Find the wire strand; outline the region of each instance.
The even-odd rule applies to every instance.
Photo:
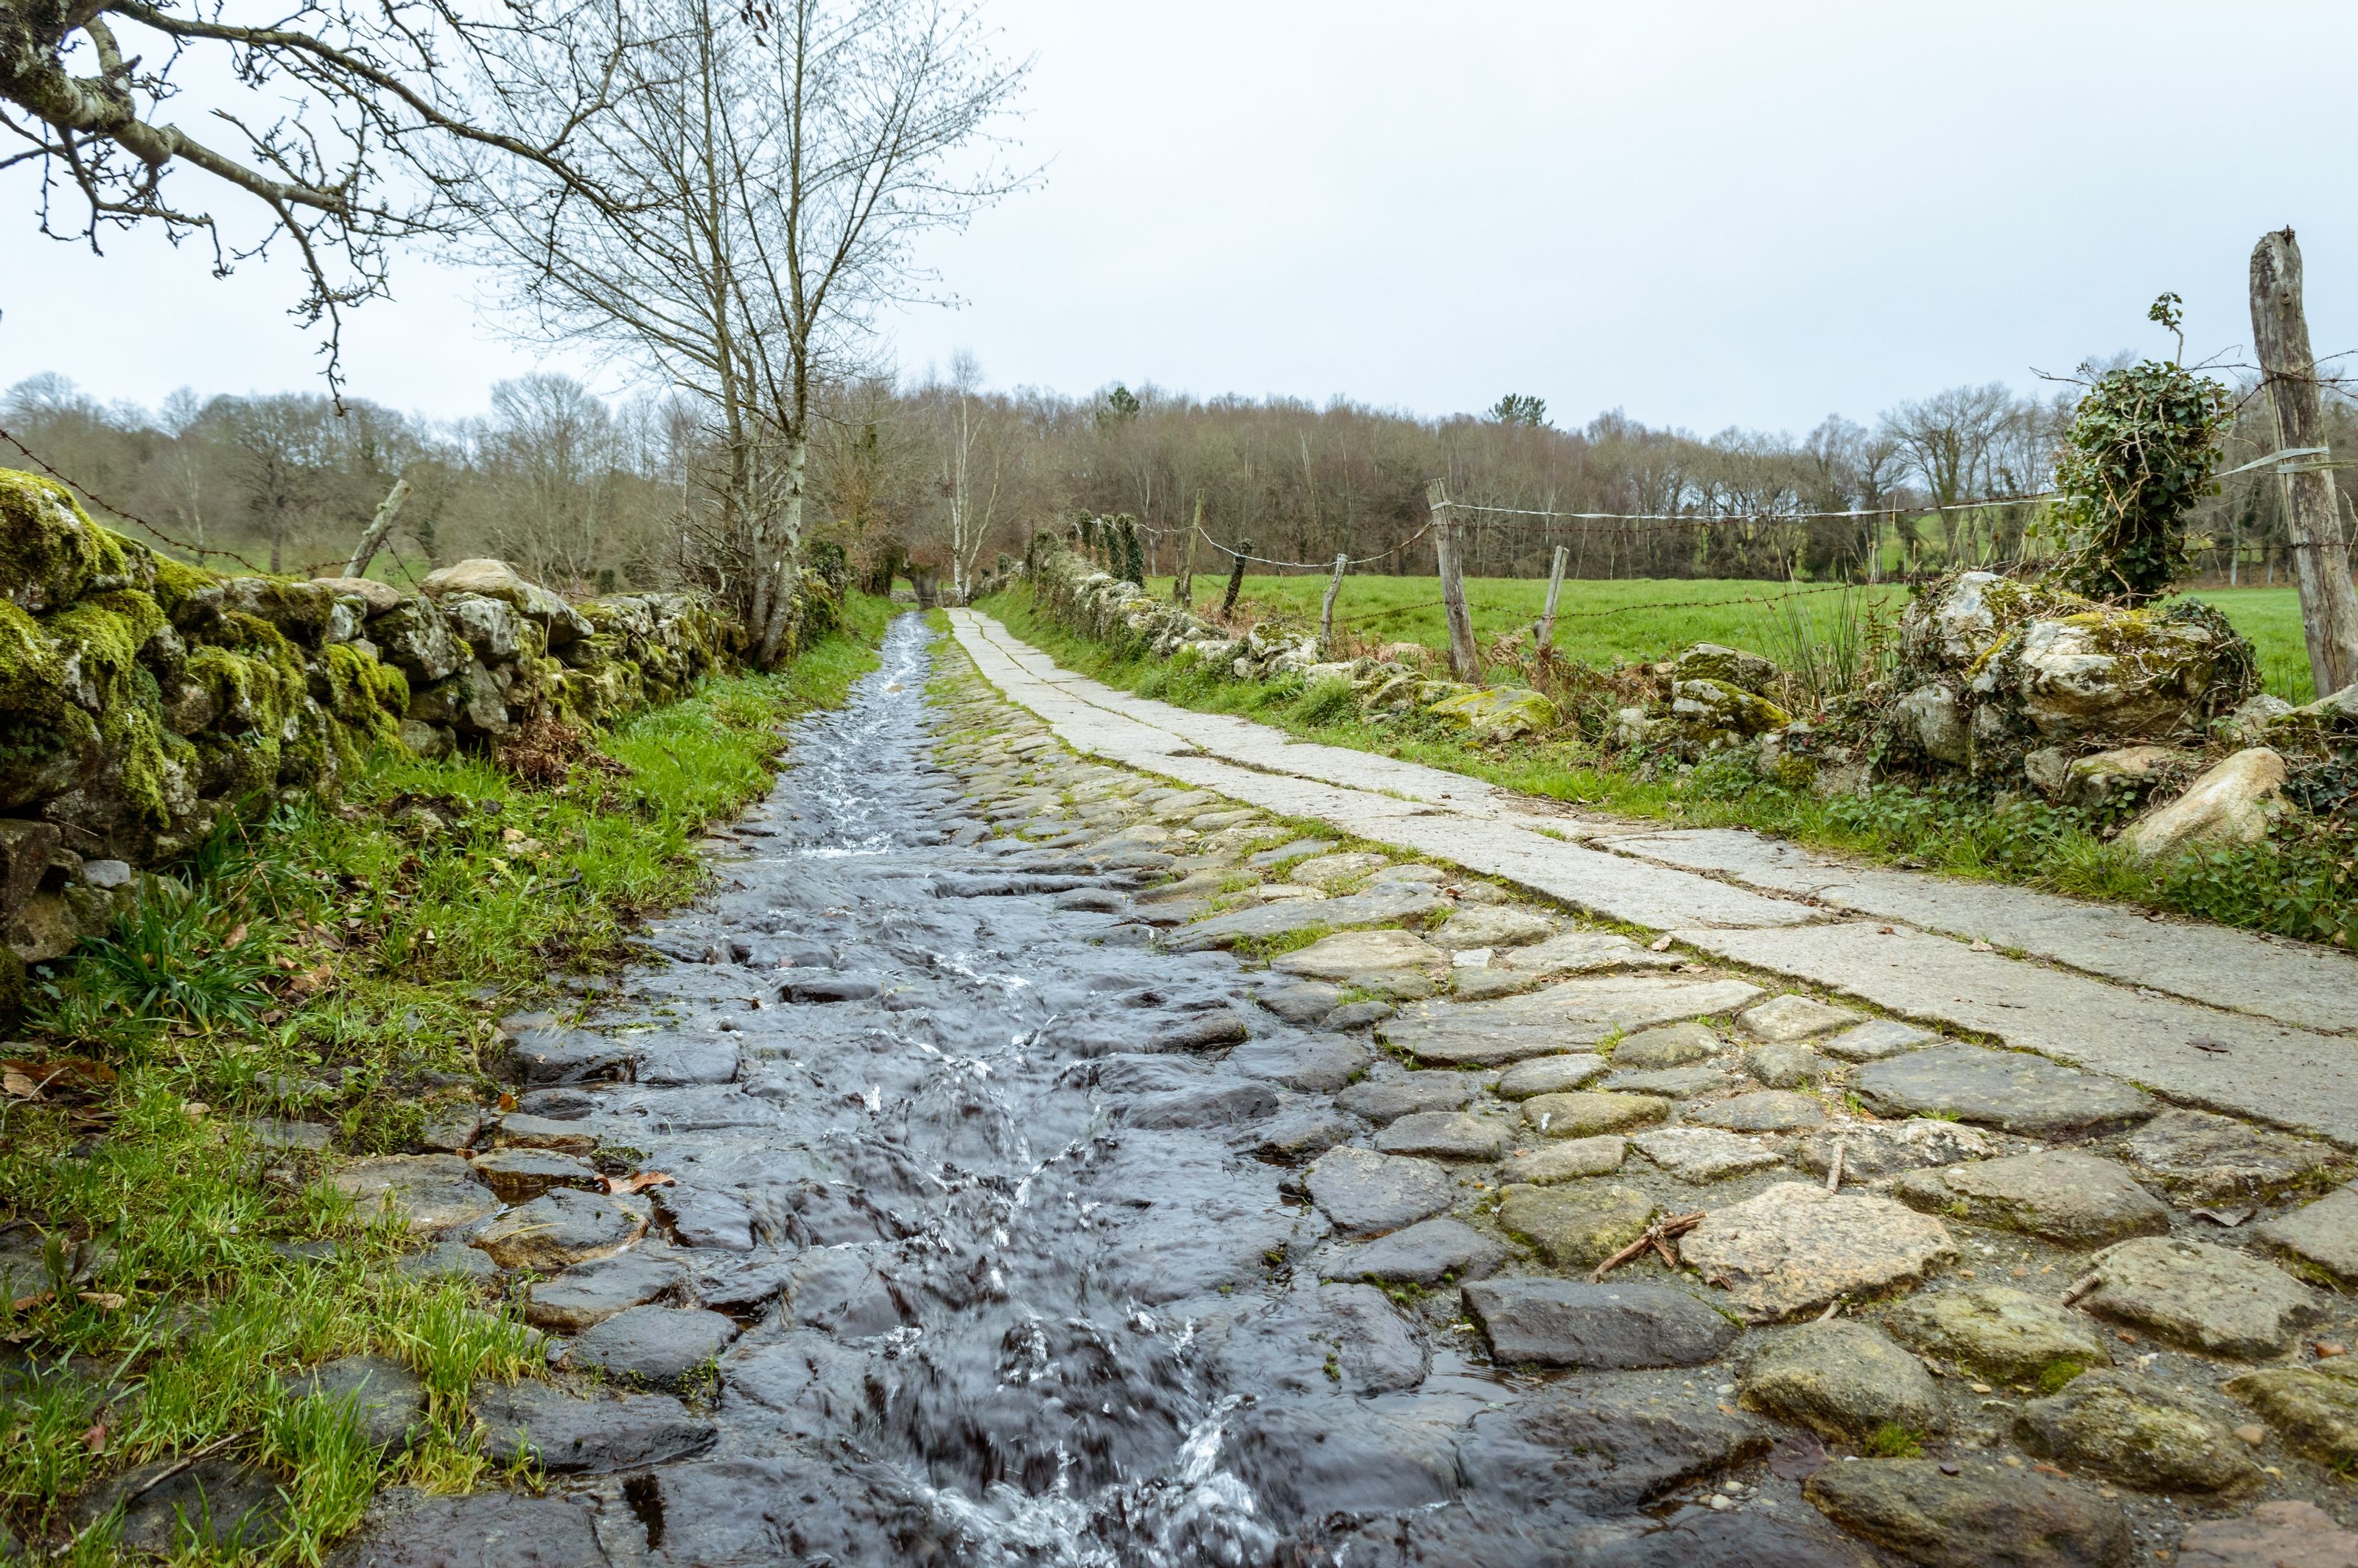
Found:
[[[71,480],[28,448],[11,432],[0,427],[0,438],[56,481],[108,513],[137,525],[173,548],[192,554],[200,566],[207,555],[222,556],[253,572],[265,576],[264,569],[234,551],[195,545],[178,539],[145,518],[109,501],[87,486]]]

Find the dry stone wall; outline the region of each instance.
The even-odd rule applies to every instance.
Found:
[[[485,743],[534,719],[588,724],[674,697],[744,651],[741,627],[698,596],[641,593],[573,604],[495,560],[466,560],[432,574],[414,595],[370,579],[227,576],[186,565],[93,524],[61,486],[29,474],[0,470],[0,970],[61,956],[81,936],[100,933],[136,895],[135,867],[161,864],[193,849],[224,818],[336,786],[376,748],[397,744],[431,757]],[[806,589],[831,606],[838,589],[812,578]]]

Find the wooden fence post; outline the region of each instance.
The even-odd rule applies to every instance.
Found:
[[[1333,652],[1333,633],[1335,611],[1347,562],[1347,555],[1338,554],[1335,561],[1332,577],[1323,600],[1320,639],[1322,647],[1331,655]]]
[[[402,505],[412,489],[406,477],[396,479],[386,496],[378,504],[371,523],[356,544],[343,574],[346,578],[362,578],[391,533]]]
[[[2335,482],[2331,469],[2303,465],[2298,470],[2279,474],[2316,695],[2321,697],[2358,682],[2358,589],[2353,589],[2347,548],[2339,518]],[[2264,234],[2251,256],[2250,290],[2255,345],[2274,415],[2278,450],[2325,445],[2313,351],[2303,311],[2301,258],[2291,228]]]
[[[1553,552],[1550,579],[1535,638],[1535,653],[1541,658],[1552,658],[1553,633],[1560,595],[1569,559],[1569,552],[1564,546],[1556,546]]]
[[[1201,537],[1203,501],[1200,492],[1194,509],[1193,524],[1189,530],[1174,579],[1174,603],[1184,611],[1192,611],[1192,580],[1195,563],[1197,540]]]
[[[1435,524],[1436,557],[1449,639],[1453,673],[1461,682],[1479,683],[1480,665],[1464,592],[1460,527],[1442,481],[1434,480],[1428,486],[1428,499]]]
[[[1252,540],[1241,539],[1233,554],[1234,558],[1221,609],[1221,618],[1225,622],[1232,614],[1240,591],[1248,555],[1252,546]]]

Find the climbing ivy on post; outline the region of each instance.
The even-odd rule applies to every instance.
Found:
[[[1136,518],[1130,514],[1122,514],[1120,520],[1120,540],[1123,557],[1121,576],[1143,589],[1146,570],[1141,529]]]
[[[2194,566],[2184,526],[2186,515],[2201,497],[2216,492],[2217,438],[2228,416],[2228,393],[2222,384],[2177,363],[2147,361],[2100,375],[2080,405],[2057,463],[2058,513],[2068,548],[2052,574],[2065,586],[2088,597],[2133,606],[2164,594]],[[2163,296],[2152,318],[2175,328],[2174,297]]]

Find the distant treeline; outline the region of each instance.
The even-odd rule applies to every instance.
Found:
[[[1890,409],[1868,425],[1833,416],[1803,437],[1732,428],[1706,438],[1606,413],[1577,429],[1556,428],[1538,397],[1510,395],[1485,413],[1429,420],[1353,404],[1186,396],[1120,386],[1086,397],[983,389],[977,367],[962,359],[947,375],[829,386],[811,449],[812,536],[841,546],[871,585],[914,568],[968,583],[1038,525],[1087,514],[1130,514],[1145,525],[1150,570],[1173,570],[1199,513],[1210,539],[1282,562],[1381,556],[1358,571],[1430,573],[1428,485],[1436,479],[1476,520],[1466,567],[1473,576],[1543,576],[1558,544],[1583,578],[1867,578],[1926,572],[1955,561],[2009,561],[2039,549],[2037,506],[1962,508],[1961,503],[2043,492],[2073,389],[2040,399],[1993,385],[1956,388]],[[410,570],[479,553],[503,556],[545,582],[586,590],[710,580],[691,521],[708,502],[716,444],[697,403],[681,396],[604,400],[561,375],[499,383],[485,415],[446,423],[313,394],[201,397],[183,389],[154,409],[97,403],[59,375],[22,381],[0,403],[0,423],[106,510],[137,515],[186,553],[233,553],[277,571],[337,568],[397,476],[412,484],[392,546]],[[2196,524],[2217,542],[2205,568],[2223,579],[2279,580],[2284,531],[2275,476],[2265,470],[2232,477]],[[2273,449],[2264,401],[2244,398],[2221,467]],[[1681,521],[1548,521],[1531,513],[1650,514]],[[1196,569],[1223,570],[1227,559],[1199,539]],[[1791,514],[1854,511],[1877,516],[1789,521]],[[2337,436],[2352,430],[2347,404],[2329,408]]]

